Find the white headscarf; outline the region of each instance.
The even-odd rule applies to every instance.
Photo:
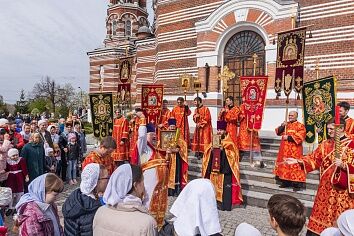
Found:
[[[47,147],[49,148],[45,148],[45,156],[49,156],[49,152],[53,152],[53,148]]]
[[[258,229],[257,229],[253,226],[247,223],[242,223],[238,225],[235,231],[235,232],[234,236],[243,236],[247,235],[258,236],[262,236],[262,235]]]
[[[207,179],[196,179],[188,183],[170,209],[170,212],[175,216],[174,221],[174,229],[178,235],[189,236],[193,236],[199,233],[202,236],[206,236],[222,232],[216,204],[215,192],[212,183]]]
[[[113,172],[113,173],[110,178],[106,189],[104,193],[103,198],[104,202],[108,205],[114,206],[119,203],[124,201],[123,200],[131,189],[132,187],[133,182],[132,171],[130,164],[124,164],[120,166]]]
[[[332,227],[328,228],[325,229],[325,230],[321,232],[320,236],[341,236],[341,234],[338,228]]]
[[[337,220],[337,224],[340,231],[344,236],[353,236],[354,234],[354,209],[349,209],[351,210],[347,210],[341,214]]]
[[[81,175],[80,191],[84,194],[89,196],[95,188],[97,184],[99,176],[100,170],[100,165],[96,163],[91,163],[86,166],[85,167],[82,172]]]
[[[53,126],[54,127],[56,126],[54,125],[50,125],[47,127],[47,131],[50,132]]]

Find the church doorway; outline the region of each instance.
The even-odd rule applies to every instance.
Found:
[[[253,31],[246,30],[237,33],[230,38],[225,47],[224,52],[224,65],[229,67],[229,69],[235,73],[236,77],[228,82],[229,88],[226,96],[233,96],[235,100],[235,104],[240,105],[241,103],[240,78],[238,77],[242,76],[253,76],[253,56],[256,52],[257,56],[256,71],[256,75],[265,75],[265,43],[263,39],[260,35]]]

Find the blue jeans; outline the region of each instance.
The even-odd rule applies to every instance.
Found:
[[[67,174],[67,179],[70,180],[76,179],[76,172],[77,160],[70,160],[68,161]]]

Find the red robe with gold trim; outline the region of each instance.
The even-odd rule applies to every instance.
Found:
[[[132,122],[131,121],[129,126],[130,130],[130,146],[129,151],[130,163],[133,164],[137,165],[138,163],[138,157],[137,148],[136,144],[138,139],[138,131],[140,123],[139,120],[141,120],[137,117],[136,116]]]
[[[228,134],[221,142],[222,148],[221,152],[225,152],[220,154],[220,158],[226,157],[228,164],[232,172],[231,181],[230,183],[226,183],[226,185],[231,185],[231,205],[240,205],[243,201],[240,179],[239,158],[239,152],[230,135]],[[221,203],[223,199],[224,189],[224,181],[225,175],[222,170],[218,171],[214,171],[213,168],[217,165],[213,162],[216,162],[214,155],[211,160],[213,149],[212,144],[210,144],[205,150],[203,157],[202,168],[202,178],[209,178],[213,184],[216,192],[216,199]],[[218,161],[221,162],[222,160]]]
[[[123,116],[119,117],[121,118],[115,119],[113,129],[112,137],[115,139],[117,146],[116,150],[112,153],[112,157],[113,161],[124,161],[129,159],[129,127],[128,120]],[[125,142],[122,145],[121,142]]]
[[[251,127],[248,127],[248,123],[247,118],[245,114],[244,107],[243,103],[240,107],[240,116],[239,114],[240,122],[240,127],[238,141],[238,147],[240,151],[251,151],[251,136],[252,136],[252,151],[260,152],[261,150],[260,142],[259,138],[258,131],[253,131],[251,131]],[[254,133],[251,135],[252,132]]]
[[[350,195],[349,189],[342,190],[337,188],[332,185],[331,181],[336,168],[334,162],[335,158],[334,147],[334,139],[329,139],[322,142],[313,153],[303,157],[301,159],[306,171],[309,172],[318,169],[320,170],[320,181],[309,222],[307,228],[314,233],[319,234],[325,229],[329,227],[333,227],[335,221],[336,221],[340,214],[349,209],[354,209],[354,181],[348,181],[352,190]],[[341,158],[343,163],[347,165],[347,172],[349,168],[354,168],[354,140],[347,138],[341,140],[342,152]]]
[[[226,106],[225,108],[225,112],[224,113],[219,115],[219,120],[223,120],[227,122],[227,126],[226,130],[235,144],[236,145],[238,145],[238,129],[237,125],[239,117],[240,111],[238,107],[236,106],[232,106],[234,107],[230,108]]]
[[[189,146],[190,142],[190,133],[188,120],[188,116],[191,115],[191,112],[189,108],[188,107],[188,111],[186,111],[185,106],[181,107],[179,106],[175,106],[171,112],[171,116],[169,117],[174,117],[176,120],[176,127],[180,129],[180,137],[181,137],[186,141],[188,146]],[[185,133],[186,131],[186,135]]]
[[[168,119],[169,119],[171,115],[171,111],[170,110],[166,108],[167,109],[162,109],[159,119],[158,118],[157,126],[162,125],[163,125],[162,127],[157,129],[157,136],[158,142],[160,139],[160,130],[168,130],[169,125],[168,124]]]
[[[197,152],[204,152],[204,148],[209,145],[212,141],[212,133],[211,116],[210,112],[208,108],[204,106],[199,107],[201,108],[195,110],[195,114],[193,115],[193,119],[196,124],[200,126],[195,129],[194,136],[193,138],[191,147],[192,151]],[[198,114],[200,115],[197,119],[196,115]]]
[[[354,135],[354,119],[349,117],[348,115],[345,119],[346,125],[345,134],[346,132],[347,136],[352,137],[353,139]]]
[[[115,166],[111,156],[103,157],[99,155],[96,151],[91,151],[85,158],[82,164],[82,169],[84,169],[86,165],[90,164],[91,163],[95,163],[103,165],[108,170],[109,174],[112,174]]]
[[[169,165],[169,177],[168,188],[173,189],[175,189],[176,184],[176,180],[177,178],[180,185],[181,190],[184,188],[188,181],[188,148],[186,142],[181,138],[179,138],[178,142],[178,146],[179,150],[178,155],[175,153],[169,154],[170,158]],[[177,166],[177,162],[176,158],[180,158],[182,162],[181,166],[180,175],[180,176],[176,178]]]
[[[286,135],[291,136],[286,140],[282,140],[280,146],[278,154],[274,171],[274,174],[280,178],[280,179],[298,182],[306,182],[306,176],[305,172],[300,164],[295,164],[289,165],[284,162],[286,158],[292,157],[293,158],[298,159],[302,157],[303,153],[302,143],[306,136],[306,131],[305,127],[301,122],[296,121],[294,122],[288,122],[286,126],[286,133],[285,130],[285,126],[281,126],[276,129],[276,134],[279,136]]]

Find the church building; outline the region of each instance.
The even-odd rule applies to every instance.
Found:
[[[106,24],[107,34],[102,46],[88,53],[90,65],[90,93],[111,92],[116,95],[120,108],[127,108],[130,103],[134,106],[140,105],[142,84],[164,84],[164,98],[168,100],[171,108],[175,104],[177,97],[183,96],[183,91],[180,87],[180,76],[187,73],[201,80],[201,94],[204,105],[208,106],[212,114],[213,127],[216,128],[217,115],[223,104],[223,89],[218,77],[226,64],[236,74],[235,78],[228,81],[228,90],[226,94],[234,96],[236,104],[240,104],[241,100],[239,76],[254,74],[254,59],[256,75],[269,75],[266,106],[264,113],[262,132],[274,132],[274,128],[282,123],[285,117],[285,98],[283,94],[278,100],[274,90],[277,47],[277,33],[290,30],[294,27],[307,26],[304,68],[304,82],[316,79],[316,73],[321,77],[333,75],[337,78],[338,100],[346,100],[354,106],[354,1],[350,0],[153,0],[154,20],[153,25],[148,22],[147,0],[110,0],[107,12]],[[289,105],[291,109],[299,111],[301,120],[302,100],[296,100],[296,94],[292,93]],[[195,91],[188,91],[187,98],[193,110],[192,101],[196,95]],[[189,121],[192,128],[195,122]]]

